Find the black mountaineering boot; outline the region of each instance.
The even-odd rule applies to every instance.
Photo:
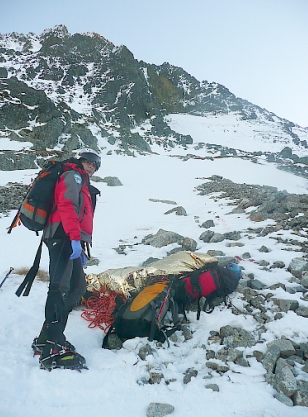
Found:
[[[68,369],[81,371],[81,369],[88,369],[86,366],[86,362],[85,358],[76,352],[66,350],[65,346],[58,346],[60,345],[50,341],[46,341],[46,343],[40,356],[39,363],[40,361],[40,368],[51,371],[53,369],[59,368],[62,369]]]
[[[33,356],[37,355],[41,355],[45,346],[46,341],[40,341],[40,337],[36,337],[33,341],[31,347],[33,351]],[[64,344],[65,350],[73,352],[76,352],[76,348],[70,342],[66,340]],[[61,348],[61,345],[58,346]]]

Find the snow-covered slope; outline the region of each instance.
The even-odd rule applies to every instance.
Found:
[[[72,312],[67,329],[67,337],[87,359],[89,370],[78,373],[73,371],[55,370],[50,373],[40,370],[37,357],[32,357],[31,342],[38,333],[43,320],[47,282],[35,281],[29,297],[17,298],[14,293],[24,277],[13,272],[0,290],[2,310],[1,341],[1,384],[2,390],[1,417],[18,417],[26,414],[65,417],[68,413],[83,416],[104,413],[115,417],[121,415],[145,416],[148,405],[153,402],[167,403],[175,406],[174,417],[203,416],[205,412],[213,416],[278,417],[305,417],[308,408],[299,406],[289,407],[274,399],[274,389],[264,381],[264,367],[251,356],[248,367],[233,365],[227,373],[221,375],[207,369],[204,346],[208,346],[209,331],[217,331],[224,325],[241,327],[253,334],[259,325],[251,316],[234,316],[228,308],[216,308],[210,316],[202,313],[200,321],[196,321],[195,313],[189,313],[190,327],[194,337],[186,342],[180,334],[176,343],[158,348],[151,343],[156,352],[144,361],[137,356],[140,347],[148,341],[141,339],[128,340],[120,351],[108,351],[101,348],[103,333],[99,328],[90,329],[79,308]],[[197,251],[221,250],[228,256],[239,256],[248,251],[255,262],[240,261],[246,274],[254,273],[255,277],[268,285],[280,283],[289,285],[291,274],[285,269],[264,270],[256,262],[265,259],[271,264],[282,260],[287,266],[292,258],[304,255],[276,241],[271,235],[252,239],[248,229],[257,226],[244,214],[230,214],[229,202],[208,196],[199,196],[193,189],[211,175],[220,175],[233,181],[269,185],[295,193],[306,193],[308,184],[306,180],[277,170],[274,165],[265,162],[261,165],[236,158],[220,158],[213,161],[198,159],[182,160],[167,152],[159,155],[131,157],[104,154],[99,176],[118,176],[123,187],[109,187],[104,183],[96,183],[102,194],[97,206],[92,256],[99,258],[99,265],[86,268],[87,273],[98,273],[110,268],[141,265],[148,257],[164,257],[176,244],[161,248],[140,244],[143,237],[160,229],[170,230],[195,239],[198,243]],[[1,258],[1,274],[3,278],[11,265],[16,269],[31,266],[39,238],[21,226],[7,236],[6,229],[14,213],[0,218]],[[283,335],[298,341],[308,341],[307,319],[288,311],[282,319],[266,324],[262,338],[268,342]],[[243,231],[242,247],[226,247],[226,242],[206,244],[199,240],[201,223],[210,218],[215,221],[215,232]],[[1,186],[12,180],[29,182],[35,172],[0,172]],[[148,199],[172,200],[186,209],[188,216],[165,215],[170,205]],[[164,373],[164,378],[160,384],[147,384],[149,369]],[[184,374],[190,367],[199,372],[188,385],[183,383]],[[243,305],[239,294],[235,294],[233,302],[239,309]],[[41,267],[47,270],[48,260],[45,248]],[[125,255],[113,250],[121,244],[126,245]],[[263,245],[270,247],[271,253],[260,253],[258,249]],[[219,392],[204,388],[209,383],[218,385]],[[280,231],[283,238],[292,238],[292,231]],[[246,347],[243,352],[248,359],[253,349]],[[307,374],[300,372],[297,378],[308,380]],[[302,305],[307,304],[297,295],[293,295]],[[262,227],[274,222],[268,221],[256,225]],[[219,345],[212,344],[211,349],[217,350]]]

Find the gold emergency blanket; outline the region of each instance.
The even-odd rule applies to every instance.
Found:
[[[137,267],[128,267],[116,269],[109,269],[104,272],[97,274],[89,274],[86,276],[87,282],[87,289],[91,291],[95,290],[100,291],[102,287],[108,290],[112,290],[123,293],[126,297],[130,297],[130,292],[147,286],[153,277],[157,276],[178,275],[184,274],[197,269],[202,268],[205,264],[212,263],[217,264],[218,262],[217,258],[211,256],[203,253],[185,251],[181,251],[154,262],[143,268]]]

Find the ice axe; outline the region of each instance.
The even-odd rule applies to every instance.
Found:
[[[0,285],[0,289],[10,274],[14,269],[13,266],[12,268],[11,266],[9,271],[4,278]]]

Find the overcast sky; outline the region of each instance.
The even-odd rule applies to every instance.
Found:
[[[47,28],[51,28],[58,24],[65,24],[71,34],[79,32],[97,32],[116,45],[126,45],[134,55],[136,59],[159,65],[165,62],[181,67],[200,81],[204,80],[217,82],[223,85],[236,95],[277,114],[302,126],[308,127],[308,0],[0,0],[1,9],[0,34],[17,32],[26,34],[32,32],[39,35]]]

